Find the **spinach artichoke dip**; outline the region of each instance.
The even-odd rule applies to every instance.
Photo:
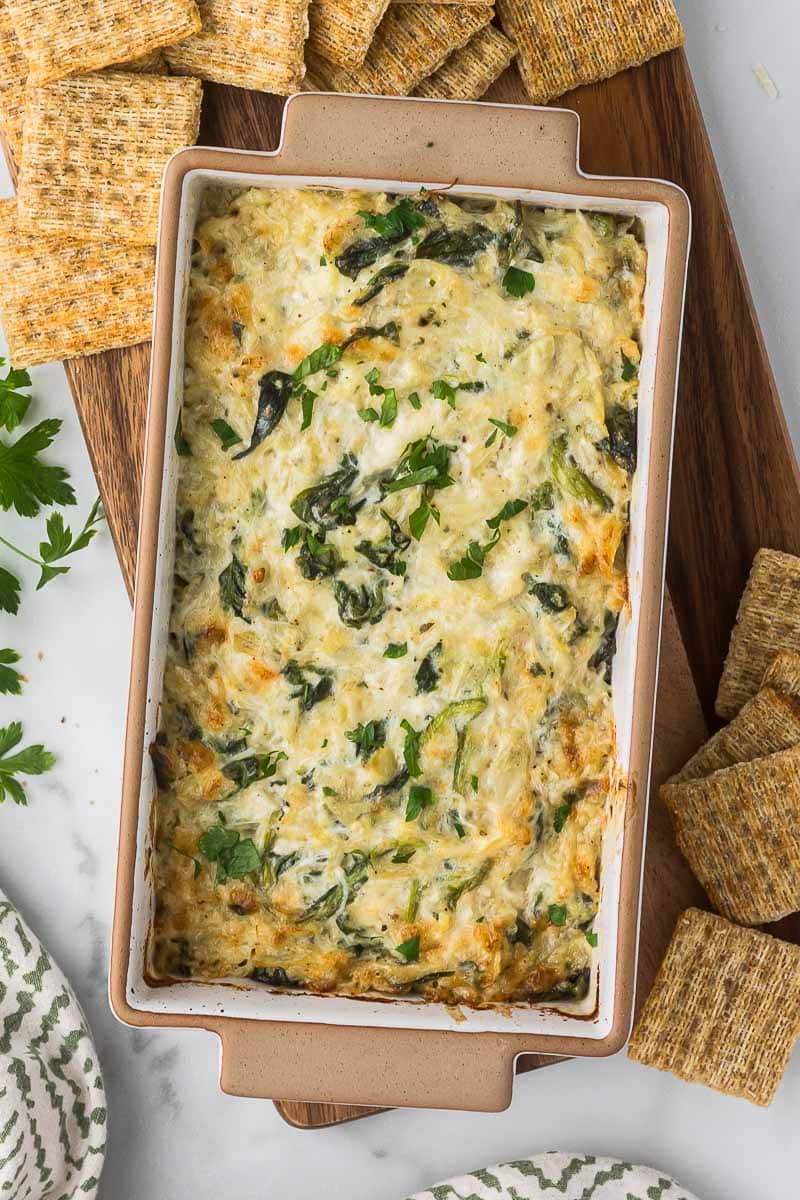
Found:
[[[156,894],[150,970],[156,978],[245,978],[276,987],[353,996],[406,996],[469,1006],[581,999],[589,989],[602,836],[617,786],[610,682],[618,615],[627,598],[626,539],[636,448],[636,409],[646,255],[634,218],[423,193],[405,196],[337,189],[208,190],[195,229],[188,303],[182,412],[174,437],[179,460],[175,577],[159,733],[152,751],[158,781],[153,866]]]

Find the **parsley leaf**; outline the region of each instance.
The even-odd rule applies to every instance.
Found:
[[[623,381],[628,382],[634,379],[637,373],[637,365],[621,351],[622,363],[621,377]]]
[[[241,437],[234,430],[227,421],[222,418],[216,418],[211,421],[211,427],[217,435],[224,450],[228,449],[242,441]]]
[[[345,737],[355,744],[357,756],[366,762],[377,749],[385,744],[385,725],[383,721],[371,720],[364,724],[360,723],[356,728],[345,732]]]
[[[489,418],[489,423],[493,425],[509,437],[515,436],[519,428],[507,422],[493,418]]]
[[[398,953],[405,959],[407,963],[417,962],[419,960],[420,940],[419,933],[395,947]]]
[[[198,849],[209,862],[216,863],[217,867],[215,885],[225,884],[229,878],[240,879],[251,873],[259,870],[261,866],[261,859],[252,837],[243,839],[237,830],[230,829],[223,823],[221,813],[219,823],[208,828],[198,840]]]
[[[565,904],[550,904],[548,911],[548,915],[550,923],[555,926],[565,926],[567,917],[567,909]]]
[[[30,403],[30,396],[23,393],[20,389],[31,387],[31,380],[27,370],[10,368],[4,379],[0,379],[0,428],[5,427],[10,433],[19,425],[24,418]],[[5,360],[0,357],[0,367],[5,366]]]
[[[449,384],[444,379],[437,379],[432,382],[431,387],[432,394],[438,399],[445,399],[451,408],[455,409],[456,405],[456,400],[457,388]]]
[[[47,541],[39,544],[41,574],[37,586],[37,591],[56,576],[68,573],[69,566],[53,566],[55,562],[86,547],[96,534],[98,524],[105,518],[99,496],[95,501],[79,534],[73,539],[71,528],[65,525],[61,514],[56,512],[50,515],[46,523]]]
[[[406,656],[408,651],[408,647],[406,642],[402,643],[389,643],[382,656],[389,659],[398,659]]]
[[[438,509],[433,505],[425,501],[409,516],[409,528],[414,538],[418,540],[421,538],[427,525],[429,518],[433,518],[438,525],[440,522],[440,514]]]
[[[331,343],[325,342],[318,347],[302,360],[292,374],[292,379],[295,385],[300,384],[310,375],[322,370],[327,370],[342,358],[342,348]]]
[[[470,542],[466,554],[448,567],[447,574],[448,578],[453,581],[463,581],[481,577],[486,554],[495,547],[501,536],[498,527],[489,543],[482,545],[475,541]]]
[[[397,413],[397,396],[394,388],[390,388],[385,390],[380,416],[380,426],[386,428],[390,428],[394,423]]]
[[[38,457],[39,452],[49,447],[62,424],[60,419],[51,418],[42,421],[10,444],[0,440],[0,508],[7,511],[13,506],[19,515],[33,517],[38,514],[41,505],[70,505],[75,503],[75,493],[67,481],[68,473],[64,468],[43,464]]]
[[[585,930],[585,936],[587,941],[592,948],[596,948],[598,944],[598,936],[595,931],[590,929],[591,930]]]
[[[506,271],[502,281],[504,287],[508,293],[516,298],[521,298],[527,294],[533,292],[535,287],[535,278],[531,273],[511,265]]]
[[[408,401],[414,410],[418,410],[421,408],[422,402],[417,391],[412,391],[408,397]]]
[[[383,237],[400,239],[410,234],[424,225],[424,216],[413,208],[410,200],[406,196],[385,213],[374,213],[360,209],[359,214],[369,228]]]
[[[303,386],[301,398],[302,419],[301,428],[301,432],[308,428],[311,424],[313,413],[313,407],[318,394]]]
[[[484,444],[485,448],[489,448],[493,445],[497,438],[498,430],[495,428],[489,435],[486,440]]]
[[[435,802],[432,790],[428,787],[421,785],[412,785],[409,790],[405,816],[406,823],[416,819],[423,810],[433,806]]]
[[[497,514],[492,519],[487,519],[486,524],[493,530],[497,530],[501,522],[510,520],[528,507],[528,502],[520,499],[506,501]]]
[[[416,851],[417,847],[409,843],[398,843],[395,853],[391,860],[394,863],[406,863],[412,858]]]
[[[287,528],[283,530],[281,541],[282,549],[286,552],[298,544],[304,536],[305,532],[305,527],[299,524],[291,528]]]
[[[374,407],[370,406],[358,410],[358,414],[362,421],[369,422],[380,421],[380,414]]]
[[[14,669],[13,664],[20,661],[20,654],[10,648],[0,649],[0,694],[20,694],[22,689],[22,675]]]
[[[553,828],[556,833],[560,833],[563,829],[565,825],[572,807],[571,803],[565,803],[558,806],[555,811],[553,821]]]
[[[487,360],[486,359],[482,352],[475,355],[476,362],[477,361],[485,364]]]
[[[405,733],[403,754],[406,768],[410,777],[417,778],[422,774],[419,758],[421,733],[415,730],[407,720],[403,719],[400,724]]]
[[[25,806],[28,802],[23,788],[16,776],[20,774],[38,775],[50,770],[55,763],[55,756],[47,751],[39,744],[31,745],[13,755],[8,753],[18,745],[22,738],[22,726],[20,722],[14,722],[0,729],[0,804],[8,795],[17,805]]]
[[[18,578],[4,568],[0,567],[0,610],[13,614],[17,613],[19,606],[19,600],[20,582]]]

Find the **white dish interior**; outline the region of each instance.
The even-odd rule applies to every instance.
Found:
[[[188,981],[153,987],[146,981],[146,952],[153,904],[152,881],[148,874],[151,811],[156,784],[147,748],[156,736],[170,612],[173,568],[177,465],[172,436],[181,402],[184,353],[184,330],[193,232],[203,190],[212,186],[288,188],[323,186],[400,193],[417,191],[425,182],[280,175],[253,175],[224,171],[198,170],[187,173],[183,183],[179,221],[165,456],[148,684],[127,1001],[132,1008],[150,1013],[312,1022],[348,1025],[554,1035],[601,1039],[612,1029],[616,986],[617,934],[624,825],[624,802],[613,803],[602,854],[600,907],[595,924],[599,942],[594,954],[593,985],[584,1001],[556,1006],[517,1005],[481,1010],[462,1009],[458,1021],[447,1006],[411,998],[390,1001],[276,992],[244,980],[205,984]],[[448,189],[449,195],[491,197],[534,205],[632,214],[642,221],[648,256],[638,412],[638,466],[633,485],[629,547],[630,606],[621,616],[612,685],[620,779],[625,779],[631,756],[632,712],[645,542],[645,515],[649,476],[655,366],[664,288],[669,216],[663,204],[521,189],[455,186]],[[646,803],[649,779],[637,779],[637,803]]]

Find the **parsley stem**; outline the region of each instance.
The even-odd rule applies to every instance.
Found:
[[[0,542],[8,549],[14,552],[31,563],[41,568],[45,565],[40,559],[33,557],[0,535]]]

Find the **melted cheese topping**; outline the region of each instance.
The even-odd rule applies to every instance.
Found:
[[[582,996],[588,987],[601,844],[614,772],[610,669],[616,618],[626,598],[625,543],[633,459],[645,253],[631,219],[472,201],[321,190],[209,191],[196,227],[188,308],[174,595],[159,739],[152,751],[158,774],[153,971],[159,976],[248,977],[270,984],[352,995],[409,993],[463,1005]]]

